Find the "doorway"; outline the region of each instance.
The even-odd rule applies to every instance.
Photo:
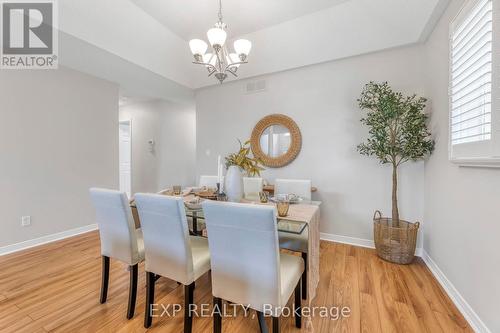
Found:
[[[120,191],[126,192],[129,198],[131,197],[131,169],[132,147],[132,131],[131,120],[124,120],[119,122],[119,183]]]

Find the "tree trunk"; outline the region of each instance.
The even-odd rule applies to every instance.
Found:
[[[397,165],[393,164],[393,176],[392,197],[392,221],[395,226],[399,225],[399,218],[398,199],[397,197],[398,185]]]

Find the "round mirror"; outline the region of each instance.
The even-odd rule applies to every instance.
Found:
[[[260,148],[264,154],[273,158],[279,157],[287,153],[290,147],[291,143],[291,135],[289,129],[281,125],[271,125],[264,130],[260,137]]]
[[[267,116],[259,121],[252,132],[251,143],[251,147],[254,155],[262,160],[264,165],[270,167],[281,167],[286,165],[293,161],[301,150],[301,133],[296,123],[288,116],[277,114]]]

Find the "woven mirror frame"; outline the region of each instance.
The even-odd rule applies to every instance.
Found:
[[[302,140],[300,130],[296,123],[288,116],[280,114],[272,114],[261,119],[255,126],[252,132],[251,139],[251,148],[254,155],[262,160],[263,164],[268,167],[277,168],[285,166],[291,163],[297,156],[301,150]],[[280,125],[285,127],[290,131],[291,139],[290,147],[286,153],[277,157],[272,157],[265,154],[262,150],[260,144],[260,139],[263,132],[272,125]]]

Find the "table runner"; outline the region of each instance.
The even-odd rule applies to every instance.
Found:
[[[308,250],[307,263],[308,288],[307,295],[310,303],[316,296],[316,289],[319,283],[319,264],[320,234],[319,228],[320,214],[319,206],[315,205],[297,204],[299,205],[291,205],[287,219],[308,223]]]

